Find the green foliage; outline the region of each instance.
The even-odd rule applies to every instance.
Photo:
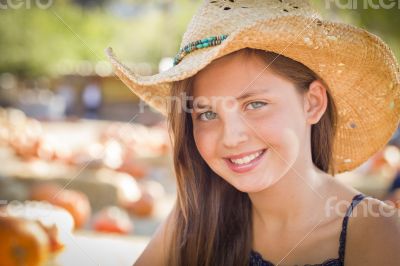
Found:
[[[36,7],[15,9],[0,9],[0,49],[2,53],[0,57],[0,72],[11,72],[24,76],[55,75],[58,65],[63,62],[68,62],[72,65],[79,61],[86,60],[94,63],[100,61],[105,60],[104,49],[109,46],[113,47],[117,55],[126,62],[150,62],[155,69],[161,57],[166,56],[174,57],[178,50],[183,33],[191,17],[201,1],[175,0],[156,0],[152,1],[138,0],[103,1],[98,5],[84,8],[73,3],[80,1],[62,0],[56,0],[51,8],[43,10]],[[396,8],[388,9],[363,9],[361,4],[357,9],[344,9],[338,8],[333,5],[327,10],[326,0],[321,1],[312,1],[319,10],[326,16],[347,22],[369,30],[381,37],[395,52],[400,59],[400,32],[397,27],[400,23],[400,9]],[[116,2],[140,8],[140,12],[134,16],[121,16],[113,13],[107,4]]]
[[[20,9],[16,10],[10,9],[0,12],[0,35],[4,36],[0,42],[0,48],[2,52],[0,59],[0,72],[7,71],[16,73],[22,75],[37,75],[51,73],[51,69],[58,62],[63,59],[76,60],[98,60],[96,54],[100,47],[100,43],[104,43],[106,39],[111,37],[111,30],[100,26],[102,22],[111,25],[107,23],[108,17],[102,15],[101,11],[94,11],[89,15],[82,12],[79,8],[69,5],[65,6],[61,5],[45,10],[36,8],[28,9]]]
[[[11,72],[23,76],[34,76],[56,74],[56,69],[60,62],[68,62],[72,64],[82,60],[94,62],[105,60],[104,49],[111,45],[119,56],[125,60],[135,62],[148,62],[156,66],[161,56],[174,56],[178,48],[181,36],[187,23],[194,11],[196,5],[187,1],[176,1],[175,6],[170,12],[164,12],[154,3],[148,6],[145,10],[143,15],[125,18],[114,14],[100,7],[86,8],[72,4],[69,0],[55,1],[52,7],[44,10],[37,8],[25,9],[27,8],[0,10],[0,50],[2,54],[0,58],[0,72]]]

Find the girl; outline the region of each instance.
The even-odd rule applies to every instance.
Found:
[[[111,50],[107,51],[118,76],[138,95],[151,106],[167,116],[173,147],[174,166],[177,182],[177,198],[173,210],[157,231],[135,265],[374,265],[400,265],[399,246],[400,234],[398,213],[394,208],[337,181],[334,175],[357,167],[385,145],[396,130],[400,113],[399,102],[399,68],[391,51],[379,38],[365,31],[343,24],[324,21],[312,10],[307,1],[284,0],[244,1],[213,1],[204,2],[189,24],[172,68],[156,75],[143,77],[133,73],[116,59]]]

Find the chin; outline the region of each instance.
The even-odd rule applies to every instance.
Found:
[[[239,190],[243,192],[250,193],[255,193],[260,192],[272,187],[281,180],[282,176],[281,176],[277,178],[267,178],[264,176],[257,179],[255,178],[257,177],[252,177],[251,180],[240,180],[243,181],[242,183],[233,185]],[[256,182],[253,181],[256,179]]]
[[[269,181],[262,181],[254,182],[254,177],[249,177],[249,180],[245,180],[244,176],[242,180],[234,180],[240,182],[230,182],[230,184],[236,188],[238,190],[245,193],[254,193],[259,192],[266,189],[271,186],[268,182]]]
[[[244,193],[255,193],[259,192],[265,188],[261,188],[261,189],[258,187],[236,187],[236,189]]]
[[[268,188],[269,186],[250,185],[242,185],[240,186],[235,186],[236,189],[244,193],[257,193],[264,190]]]

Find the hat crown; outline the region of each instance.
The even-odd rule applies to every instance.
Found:
[[[188,44],[204,38],[226,34],[230,34],[236,30],[253,24],[258,21],[278,17],[296,15],[310,17],[320,17],[318,13],[313,9],[307,0],[204,0],[204,1],[191,20],[183,36],[180,47],[181,49]]]

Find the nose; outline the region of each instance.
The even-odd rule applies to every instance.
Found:
[[[248,129],[246,125],[239,118],[237,119],[230,120],[225,122],[223,132],[223,142],[224,146],[228,148],[232,148],[237,146],[242,143],[246,142],[248,140],[248,136],[247,131]]]

